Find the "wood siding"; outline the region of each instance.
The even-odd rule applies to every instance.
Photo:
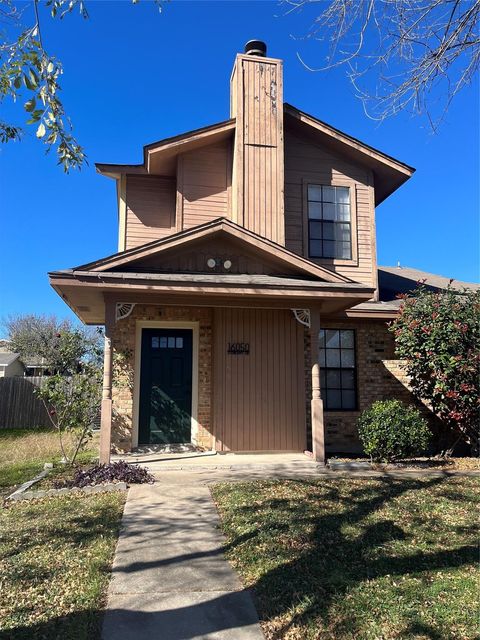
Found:
[[[231,97],[231,111],[237,122],[234,157],[233,186],[233,219],[243,226],[280,244],[284,245],[283,202],[283,86],[281,61],[253,56],[237,56],[235,71],[232,78]]]
[[[254,247],[246,248],[244,244],[217,233],[217,236],[193,242],[186,247],[177,247],[135,262],[133,270],[190,273],[216,273],[223,274],[227,273],[223,266],[224,261],[228,260],[232,263],[228,273],[235,274],[290,276],[296,277],[300,274],[293,267],[289,268],[279,260],[274,258],[269,259],[259,253]],[[215,258],[218,262],[218,266],[212,269],[207,265],[208,258]]]
[[[175,216],[175,179],[156,176],[127,176],[126,191],[126,250],[169,235],[176,231]]]
[[[296,322],[290,310],[270,310],[228,309],[216,308],[214,319],[214,430],[218,451],[304,451],[306,444],[305,395],[303,326]],[[230,342],[249,343],[250,355],[235,355],[226,353]]]
[[[179,159],[179,180],[177,200],[179,219],[179,230],[190,228],[220,217],[229,217],[229,190],[231,179],[231,145],[227,142],[208,146],[185,154]]]
[[[286,247],[292,251],[308,258],[308,245],[306,189],[307,184],[350,186],[352,210],[352,239],[353,261],[313,260],[353,280],[377,287],[375,240],[373,192],[372,178],[368,169],[350,164],[302,138],[287,132],[285,143],[285,229]]]

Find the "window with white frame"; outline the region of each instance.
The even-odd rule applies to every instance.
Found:
[[[321,393],[325,410],[353,410],[357,409],[356,376],[355,335],[354,330],[322,329],[319,335],[321,378]]]
[[[309,258],[352,259],[351,207],[349,187],[316,185],[310,184],[307,189],[308,201],[308,214]]]

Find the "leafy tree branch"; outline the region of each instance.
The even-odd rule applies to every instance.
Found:
[[[2,40],[0,44],[0,104],[8,99],[16,103],[24,100],[23,107],[27,115],[26,126],[35,126],[35,135],[46,147],[47,153],[54,149],[59,163],[67,173],[72,169],[80,169],[87,161],[84,149],[72,134],[73,128],[62,102],[60,79],[63,73],[62,62],[47,52],[42,32],[41,8],[45,7],[49,12],[45,14],[53,19],[62,20],[69,14],[76,12],[84,19],[88,19],[88,12],[84,0],[34,0],[30,3],[16,2],[12,0],[0,0],[0,23],[3,27]],[[0,143],[19,141],[24,133],[24,127],[0,119]],[[160,0],[156,0],[155,4],[161,9],[164,3]],[[131,0],[135,5],[138,0]],[[25,26],[30,20],[31,24]]]

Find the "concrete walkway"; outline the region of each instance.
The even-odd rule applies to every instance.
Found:
[[[170,483],[165,477],[161,484],[135,486],[129,490],[114,562],[102,635],[103,640],[188,640],[192,639],[225,640],[259,640],[263,638],[254,606],[249,592],[243,589],[239,579],[223,556],[222,549],[225,542],[219,528],[219,519],[208,488],[204,483],[190,481],[184,477],[183,481],[172,477]]]

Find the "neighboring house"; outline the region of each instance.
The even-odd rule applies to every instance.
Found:
[[[7,351],[2,351],[0,354],[0,377],[6,377],[21,376],[25,375],[25,368],[20,358],[20,354]]]
[[[433,274],[412,268],[399,266],[395,267],[382,267],[378,266],[378,278],[380,299],[385,300],[395,300],[398,295],[408,293],[414,289],[420,283],[427,289],[431,291],[439,291],[446,290],[450,285],[453,289],[462,290],[480,290],[480,284],[465,282],[456,280],[442,276]]]
[[[228,120],[144,146],[141,165],[96,164],[99,173],[116,180],[119,212],[118,253],[72,269],[49,273],[51,285],[84,323],[106,325],[101,437],[101,461],[108,460],[111,446],[123,452],[145,444],[189,443],[219,451],[312,451],[316,459],[323,462],[326,452],[358,452],[357,416],[375,400],[409,393],[384,364],[394,359],[394,343],[386,323],[395,317],[399,304],[379,299],[374,209],[412,176],[414,169],[284,102],[282,61],[266,57],[263,43],[253,42],[236,58],[230,84],[231,110]]]

